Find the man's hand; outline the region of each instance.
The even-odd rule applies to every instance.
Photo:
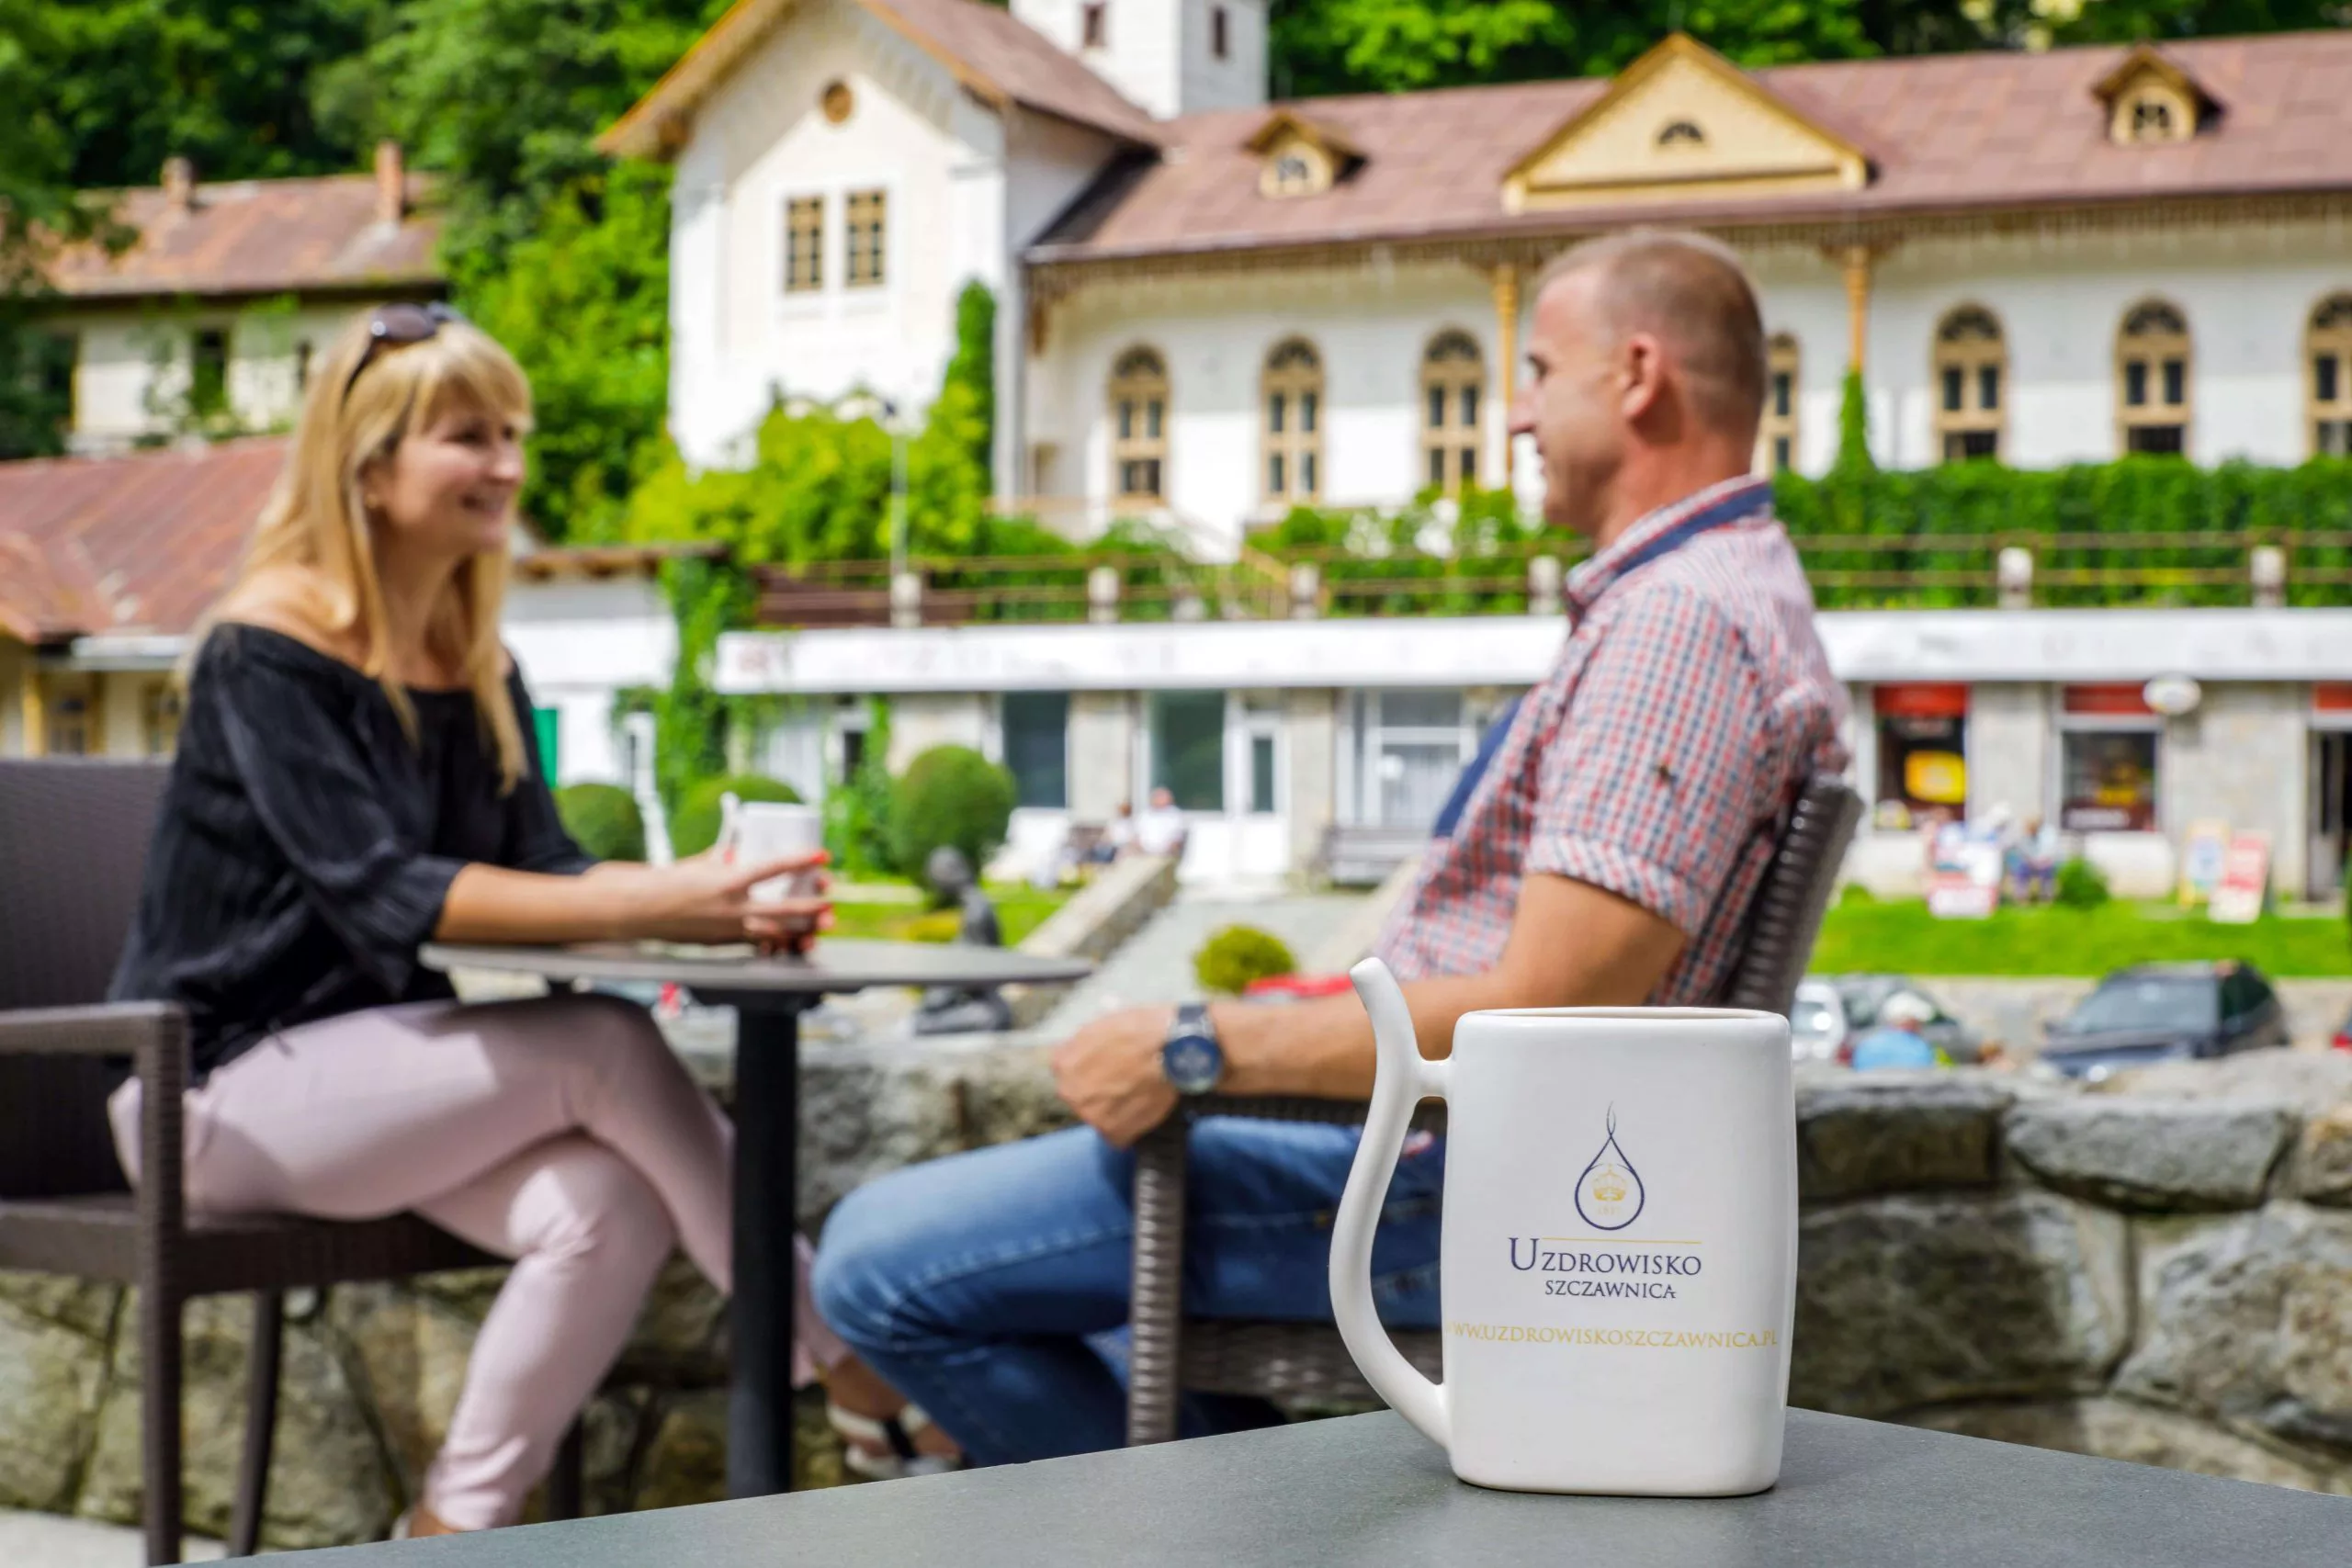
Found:
[[[1172,1008],[1138,1008],[1107,1014],[1084,1026],[1056,1050],[1052,1063],[1057,1091],[1079,1117],[1116,1147],[1128,1147],[1173,1111],[1179,1096],[1161,1074],[1160,1051],[1173,1020]]]

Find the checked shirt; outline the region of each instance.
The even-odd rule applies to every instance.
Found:
[[[1690,939],[1653,1000],[1669,1006],[1710,1003],[1728,981],[1745,913],[1766,869],[1783,817],[1809,775],[1845,768],[1845,700],[1815,633],[1810,591],[1786,534],[1771,515],[1770,484],[1749,476],[1720,484],[1650,513],[1567,577],[1568,637],[1552,669],[1521,703],[1449,835],[1432,840],[1412,887],[1392,916],[1376,950],[1401,978],[1482,972],[1500,960],[1526,875],[1549,873],[1594,885],[1650,909]],[[1703,513],[1729,518],[1658,554],[1664,536]]]

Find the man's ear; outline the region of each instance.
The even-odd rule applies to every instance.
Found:
[[[1628,334],[1619,349],[1619,366],[1623,387],[1622,410],[1628,421],[1640,421],[1657,406],[1665,388],[1666,360],[1662,344],[1655,334],[1645,332]]]

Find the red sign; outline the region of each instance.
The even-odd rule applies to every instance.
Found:
[[[2352,682],[2317,682],[2312,687],[2312,701],[2315,711],[2325,713],[2352,712]]]
[[[1964,683],[1927,683],[1884,684],[1874,687],[1872,697],[1875,711],[1881,717],[1937,718],[1964,717],[1968,710],[1969,687]]]
[[[2156,716],[2146,702],[2143,683],[2132,682],[2069,685],[2064,689],[2064,708],[2068,714],[2118,716]]]

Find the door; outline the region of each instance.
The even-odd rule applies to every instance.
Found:
[[[2312,740],[2309,850],[2306,878],[2309,897],[2321,901],[2332,900],[2342,891],[2346,857],[2352,849],[2352,838],[2347,838],[2347,823],[2352,821],[2352,731],[2327,729],[2313,731]]]

